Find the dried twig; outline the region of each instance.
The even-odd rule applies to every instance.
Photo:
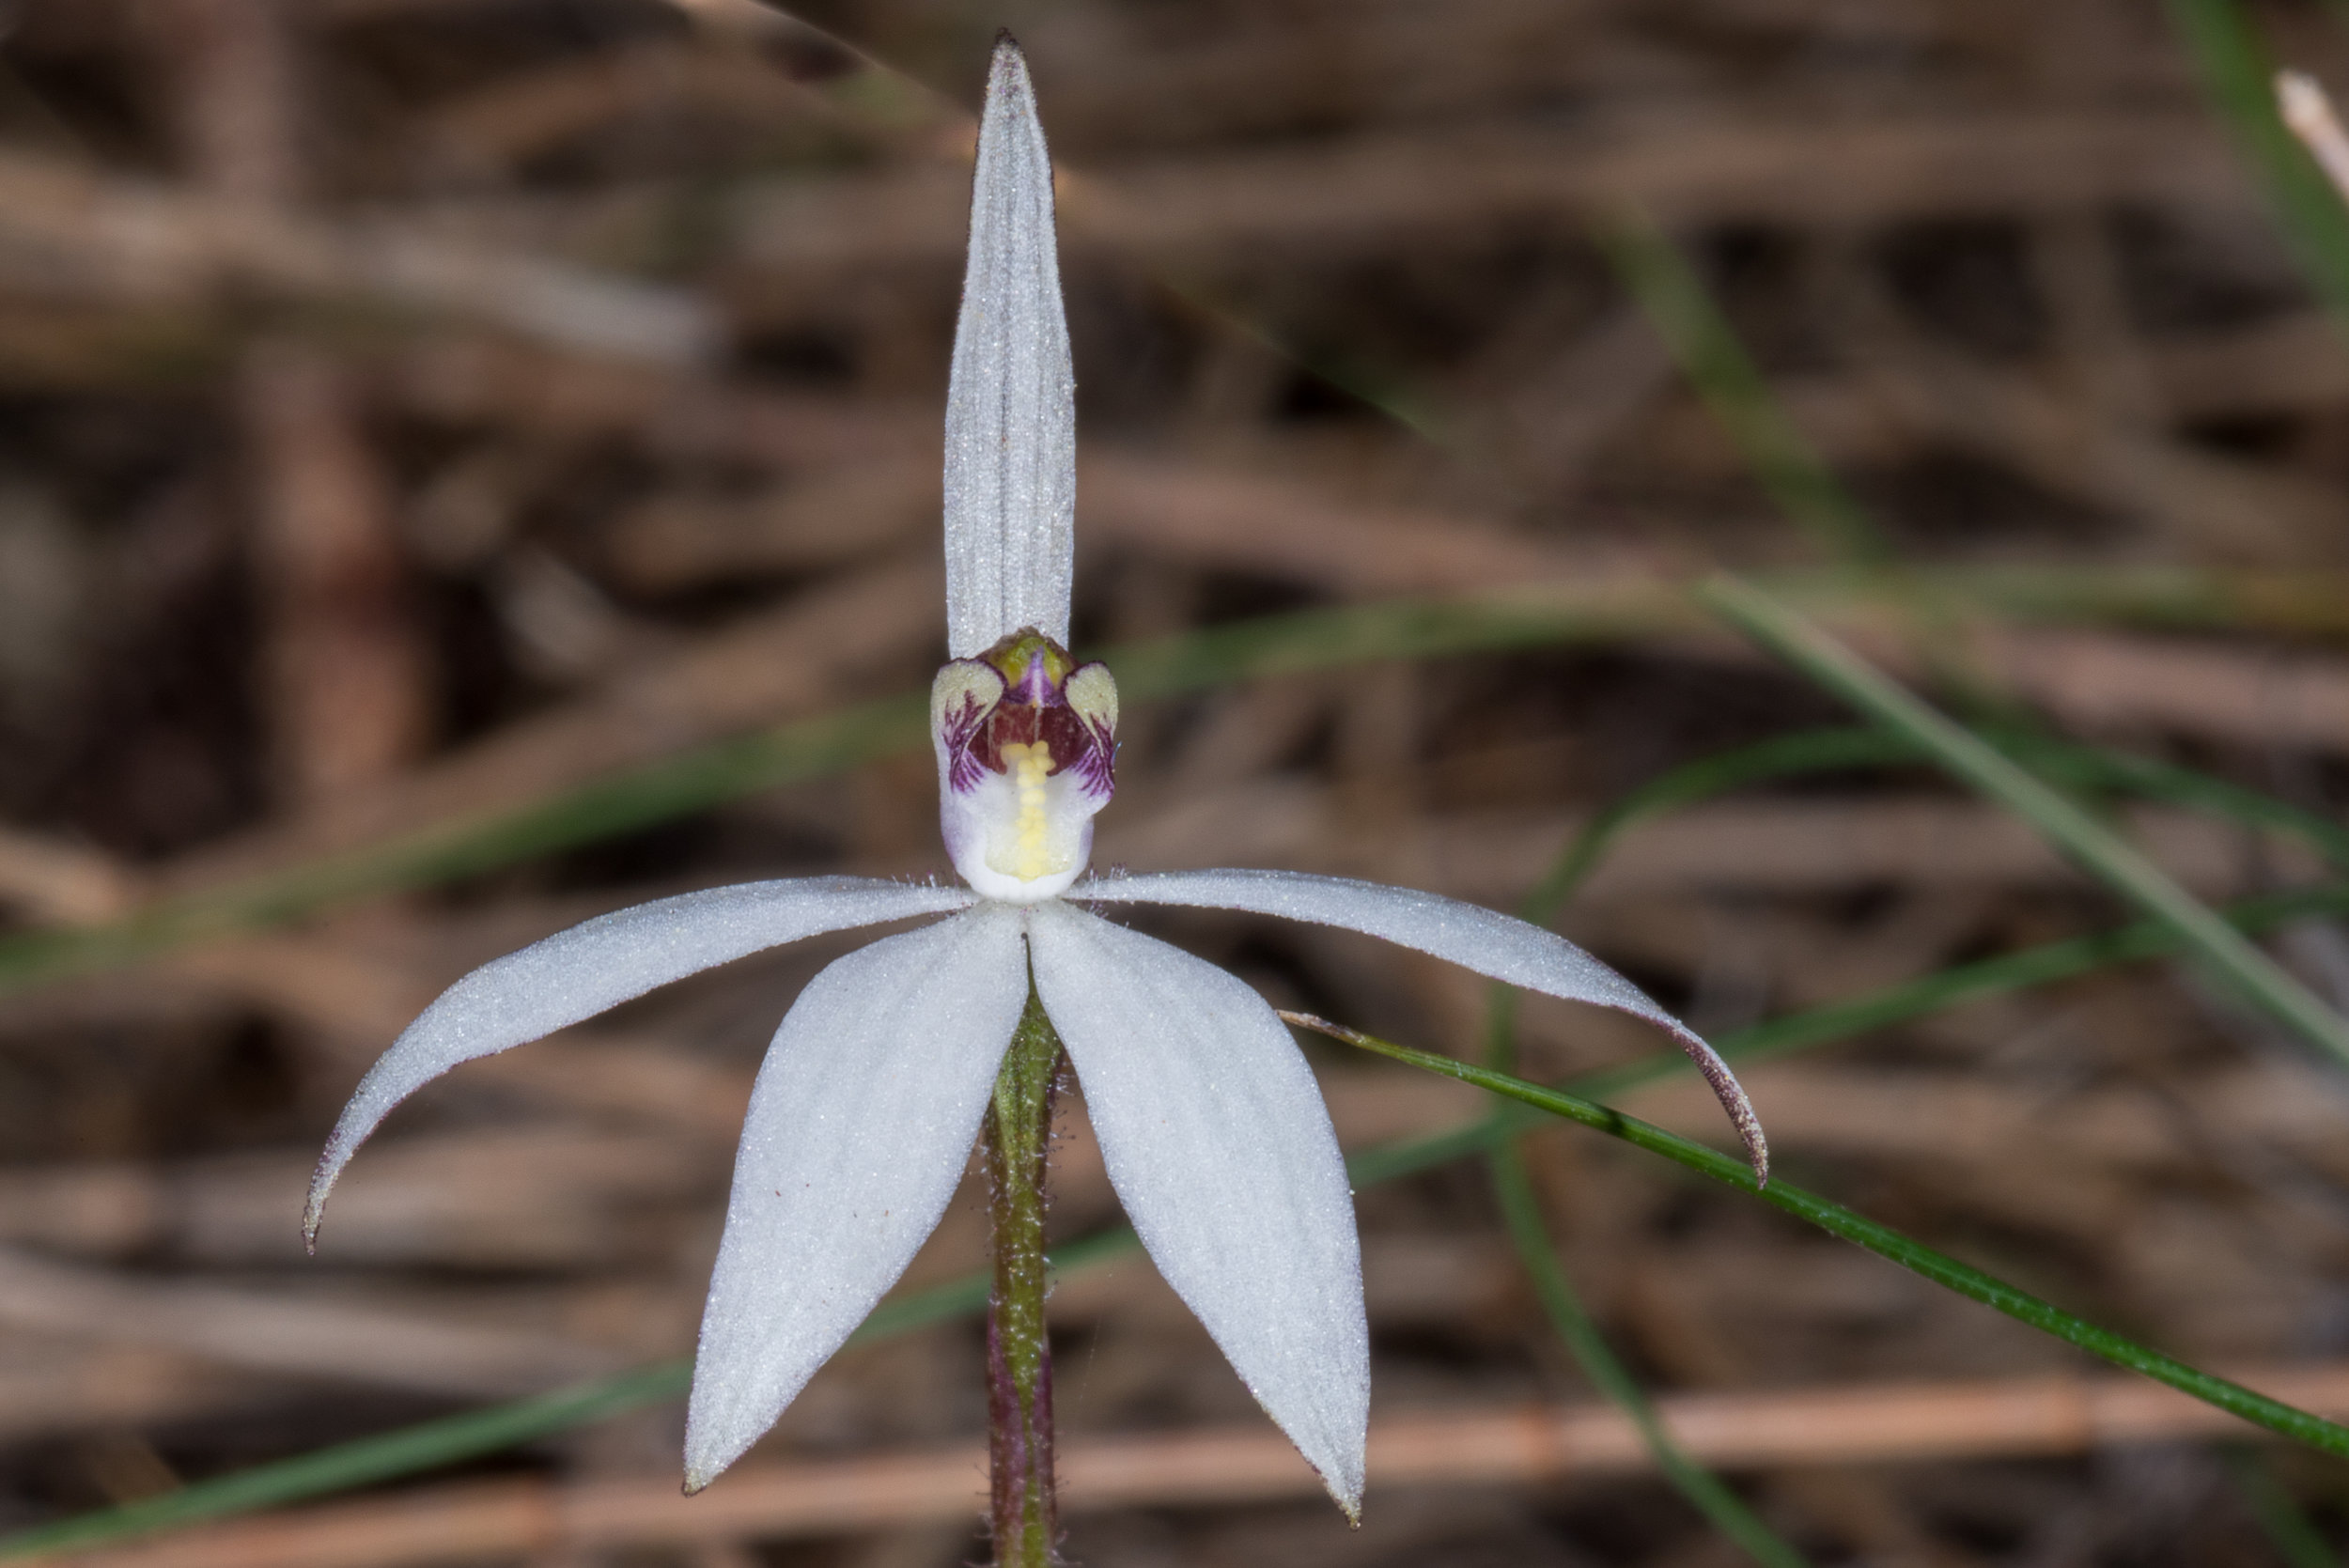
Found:
[[[135,1278],[93,1268],[45,1261],[23,1252],[0,1250],[0,1321],[52,1335],[173,1350],[251,1370],[469,1396],[532,1391],[611,1368],[612,1358],[534,1330],[496,1329],[345,1304],[290,1298],[284,1294]]]
[[[197,1529],[160,1543],[57,1557],[91,1568],[372,1568],[524,1551],[672,1547],[704,1542],[850,1533],[927,1520],[975,1520],[983,1498],[984,1453],[973,1447],[834,1461],[745,1464],[702,1497],[682,1498],[669,1477],[639,1482],[459,1483],[390,1501],[357,1502]],[[1657,1408],[1691,1458],[1730,1468],[2080,1452],[2110,1445],[2216,1436],[2234,1429],[2231,1419],[2170,1390],[2135,1379],[2063,1376],[1665,1397]],[[1649,1453],[1627,1420],[1610,1406],[1555,1410],[1524,1407],[1385,1418],[1373,1424],[1368,1472],[1374,1485],[1553,1483],[1641,1470]],[[1221,1504],[1315,1496],[1320,1484],[1277,1433],[1251,1428],[1069,1441],[1060,1462],[1064,1511]],[[2247,1380],[2310,1409],[2349,1410],[2349,1367],[2326,1365],[2252,1372]]]

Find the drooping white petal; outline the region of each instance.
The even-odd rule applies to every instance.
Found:
[[[1073,370],[1056,260],[1051,169],[1023,55],[1007,37],[995,49],[978,143],[965,282],[953,355],[944,446],[944,520],[950,655],[974,657],[1011,631],[1033,626],[1058,644],[1068,640],[1075,489]]]
[[[966,908],[973,896],[964,889],[834,877],[758,882],[716,888],[638,905],[590,920],[479,968],[460,979],[411,1023],[363,1079],[331,1134],[311,1186],[304,1233],[314,1239],[326,1196],[343,1166],[387,1113],[414,1090],[459,1063],[530,1042],[690,973],[819,933]]]
[[[705,1312],[688,1417],[685,1466],[689,1491],[704,1486],[757,1438],[896,1280],[941,1215],[964,1170],[995,1076],[1029,993],[1019,909],[989,903],[946,922],[879,941],[832,964],[806,987],[784,1019],[759,1073],[744,1126],[723,1234]]]
[[[1341,1154],[1316,1084],[1297,1045],[1265,1001],[1238,978],[1169,945],[1057,902],[1034,907],[1030,945],[1036,989],[1073,1062],[1112,1182],[1159,1271],[1199,1317],[1255,1397],[1318,1471],[1343,1508],[1358,1511],[1363,1477],[1369,1385],[1368,1344],[1353,1205]]]
[[[1230,908],[1351,929],[1408,946],[1510,985],[1561,998],[1613,1007],[1647,1019],[1671,1032],[1702,1071],[1735,1125],[1758,1175],[1766,1179],[1767,1149],[1758,1119],[1730,1068],[1703,1040],[1616,971],[1557,934],[1489,909],[1421,891],[1362,881],[1270,870],[1218,869],[1092,879],[1067,895],[1084,901],[1139,902]]]

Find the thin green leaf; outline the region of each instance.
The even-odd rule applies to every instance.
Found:
[[[1760,1562],[1799,1561],[1801,1558],[1716,1477],[1680,1452],[1584,1310],[1540,1218],[1516,1138],[1495,1143],[1486,1158],[1504,1222],[1553,1327],[1595,1384],[1632,1420],[1659,1468],[1714,1525]],[[1896,731],[1848,727],[1798,733],[1707,757],[1658,777],[1595,815],[1568,846],[1517,911],[1528,921],[1548,924],[1623,831],[1639,821],[1765,779],[1923,760],[1917,743]],[[2105,936],[2042,951],[2036,963],[1999,959],[1932,976],[1904,987],[1764,1024],[1715,1041],[1722,1055],[1741,1060],[1818,1044],[2022,983],[2055,978],[2095,966],[2128,949]],[[2186,768],[2026,734],[2000,737],[2005,749],[2076,783],[2127,791],[2212,810],[2251,824],[2297,831],[2338,860],[2349,836],[2323,818]],[[1601,1098],[1689,1066],[1684,1054],[1669,1050],[1579,1081],[1575,1087]],[[1504,1070],[1513,1065],[1518,991],[1496,986],[1487,1013],[1487,1061]],[[1513,1134],[1539,1113],[1514,1106],[1522,1114],[1495,1116]],[[2165,929],[2150,924],[2136,928],[2141,939],[2162,939]]]
[[[1766,1020],[1719,1036],[1712,1042],[1723,1059],[1739,1063],[1770,1058],[1858,1035],[1962,1005],[2179,952],[2184,939],[2164,923],[2150,921],[1956,966],[1872,993]],[[2223,910],[2223,918],[2246,932],[2258,933],[2310,917],[2349,912],[2349,887],[2304,889],[2244,901]],[[1661,1051],[1575,1080],[1574,1088],[1595,1097],[1612,1097],[1686,1068],[1688,1060],[1678,1051]]]
[[[1695,760],[1652,780],[1598,812],[1579,832],[1520,905],[1519,916],[1536,924],[1548,924],[1624,831],[1640,822],[1747,785],[1795,775],[1917,762],[1916,746],[1876,728],[1854,726],[1797,732]]]
[[[1518,908],[1521,919],[1548,924],[1622,832],[1642,821],[1750,784],[1825,772],[1931,763],[1930,753],[1904,733],[1873,726],[1834,726],[1797,732],[1698,759],[1650,780],[1599,811],[1579,831]],[[1983,737],[2036,773],[2071,786],[2158,800],[2300,838],[2335,865],[2349,870],[2349,828],[2274,797],[2185,767],[2107,748],[2084,745],[2036,734],[1999,732]]]
[[[1389,1042],[1311,1016],[1283,1013],[1287,1021],[1380,1055],[1478,1087],[1539,1110],[1594,1128],[1752,1196],[2016,1320],[2271,1431],[2337,1456],[2349,1457],[2349,1428],[2209,1374],[2096,1325],[1806,1189],[1777,1178],[1760,1188],[1742,1161],[1569,1092],[1543,1087],[1486,1067]]]
[[[1596,814],[1575,836],[1518,908],[1521,919],[1548,925],[1621,834],[1642,820],[1755,783],[1804,774],[1927,761],[1915,741],[1898,732],[1855,725],[1799,732],[1697,760],[1653,779]],[[1777,1050],[1872,1028],[2006,988],[2062,978],[2110,963],[2158,955],[2160,927],[2148,924],[1942,971],[1880,995],[1823,1007],[1713,1042],[1727,1057],[1754,1053],[1766,1035]],[[2164,800],[2301,837],[2339,866],[2349,868],[2349,832],[2313,813],[2200,772],[2154,760],[2033,735],[2000,735],[1996,743],[2041,771],[2067,782]],[[1509,986],[1491,989],[1486,1024],[1486,1058],[1498,1065],[1509,1065],[1520,995]],[[1605,1076],[1606,1089],[1580,1085],[1602,1097],[1686,1061],[1669,1051]],[[2300,912],[2267,919],[2256,901],[2225,917],[2245,929],[2265,929]]]
[[[1767,492],[1832,559],[1859,564],[1889,562],[1891,552],[1869,518],[1771,396],[1766,380],[1682,252],[1642,212],[1626,209],[1596,230],[1596,238],[1610,264],[1670,349],[1677,364],[1730,435]]]
[[[2349,1063],[2349,1023],[2241,934],[2178,885],[2112,831],[1971,732],[1932,709],[1759,589],[1731,578],[1716,577],[1699,592],[1725,618],[1823,687],[1890,729],[1908,737],[1948,772],[2024,819],[2101,881],[2178,933],[2186,948],[2260,1006],[2345,1063]]]
[[[43,1556],[330,1494],[496,1452],[659,1400],[681,1397],[690,1382],[691,1362],[678,1359],[515,1402],[447,1417],[194,1483],[147,1498],[17,1533],[0,1541],[0,1560]]]
[[[1983,737],[2030,769],[2054,782],[2085,790],[2111,792],[2167,802],[2230,819],[2248,827],[2291,834],[2301,839],[2336,866],[2349,869],[2349,830],[2323,815],[2260,792],[2178,765],[2109,749],[2080,745],[2040,735],[1992,733]]]
[[[634,1408],[683,1397],[691,1387],[691,1358],[668,1360],[541,1394],[415,1424],[182,1486],[172,1491],[0,1538],[0,1560],[48,1555],[321,1497],[491,1454]],[[979,1271],[881,1303],[850,1339],[853,1343],[883,1341],[981,1311],[987,1302],[988,1275]],[[1136,1246],[1131,1229],[1117,1228],[1054,1250],[1051,1263],[1061,1272],[1091,1267]]]
[[[2245,1448],[2228,1448],[2222,1457],[2237,1494],[2264,1536],[2289,1568],[2341,1568],[2341,1560],[2275,1475],[2263,1455]]]

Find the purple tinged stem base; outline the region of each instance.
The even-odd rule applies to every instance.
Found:
[[[1045,1322],[1047,1281],[1045,1241],[1046,1183],[1054,1093],[1062,1061],[1060,1042],[1033,990],[1001,1069],[983,1131],[989,1183],[994,1274],[988,1316],[988,1366],[991,1473],[991,1525],[996,1568],[1049,1568],[1058,1563],[1050,1355]]]

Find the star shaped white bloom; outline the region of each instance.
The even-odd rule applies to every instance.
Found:
[[[1303,1055],[1265,1001],[1235,976],[1080,906],[1146,903],[1231,908],[1348,928],[1423,951],[1511,986],[1634,1013],[1670,1032],[1704,1069],[1761,1167],[1763,1137],[1729,1070],[1703,1042],[1624,978],[1560,937],[1501,914],[1419,891],[1275,871],[1219,870],[1078,880],[1089,860],[1093,816],[1111,797],[1117,703],[1109,671],[1066,655],[1074,506],[1073,380],[1054,250],[1051,174],[1022,57],[1007,40],[995,54],[979,144],[966,279],[955,350],[944,449],[949,653],[932,699],[944,842],[967,889],[828,877],[723,887],[621,909],[561,933],[467,974],[407,1029],[363,1080],[330,1138],[309,1197],[311,1236],[331,1185],[360,1143],[412,1092],[459,1063],[531,1041],[687,974],[818,933],[932,914],[949,918],[877,941],[824,969],[786,1013],[760,1070],[747,1115],[699,1343],[685,1440],[688,1488],[702,1487],[757,1439],[900,1276],[955,1193],[1032,982],[1074,1065],[1112,1185],[1159,1269],[1208,1329],[1244,1382],[1351,1514],[1362,1488],[1369,1387],[1368,1341],[1350,1190],[1336,1138]]]

